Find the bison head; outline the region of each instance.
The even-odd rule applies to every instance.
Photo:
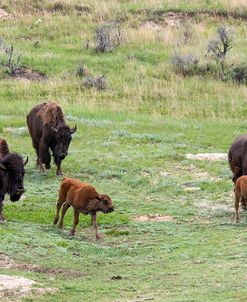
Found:
[[[0,170],[2,171],[3,175],[3,184],[5,188],[6,194],[7,192],[10,196],[10,201],[15,201],[19,200],[21,196],[24,192],[24,187],[23,182],[25,171],[24,167],[27,163],[28,161],[28,157],[24,163],[23,160],[18,154],[12,153],[7,154],[9,155],[4,156],[2,160],[0,162]]]
[[[66,157],[68,153],[68,149],[72,138],[72,134],[76,131],[77,127],[75,125],[75,127],[71,129],[67,126],[65,126],[58,128],[52,127],[51,131],[52,130],[54,134],[56,143],[54,149],[53,154],[56,159],[61,161],[62,160]]]
[[[97,205],[99,210],[105,213],[110,213],[114,211],[114,206],[113,206],[111,198],[107,195],[101,195],[97,196],[98,203]]]

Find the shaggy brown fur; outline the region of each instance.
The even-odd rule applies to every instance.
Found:
[[[9,150],[7,142],[1,138],[0,143],[0,221],[4,221],[4,217],[2,213],[3,209],[3,201],[7,192],[10,196],[10,200],[15,201],[19,200],[24,191],[23,181],[25,172],[24,167],[28,161],[28,157],[24,163],[23,160],[18,154],[14,153],[9,153]]]
[[[43,125],[45,125],[49,124],[49,126],[54,127],[58,127],[61,120],[64,120],[64,116],[61,107],[58,106],[58,104],[52,101],[48,101],[50,102],[44,103],[44,105],[39,111],[37,115],[39,117],[42,119]]]
[[[59,223],[59,227],[62,228],[63,226],[63,220],[66,212],[71,205],[74,210],[74,222],[73,227],[71,230],[71,234],[74,235],[76,227],[79,221],[79,213],[90,214],[92,223],[96,232],[96,239],[100,239],[101,237],[98,232],[98,229],[96,219],[96,214],[99,210],[105,213],[109,213],[114,211],[111,198],[108,196],[99,194],[94,187],[88,184],[84,183],[77,179],[71,178],[64,178],[61,184],[59,194],[59,198],[57,204],[57,208],[56,215],[54,219],[54,224],[57,224],[59,217],[59,212],[63,204],[62,215]]]
[[[242,207],[245,206],[246,206],[247,196],[247,176],[242,176],[238,178],[235,185],[235,209],[236,213],[235,217],[237,224],[239,221],[239,204],[241,201]]]
[[[0,140],[0,159],[2,159],[5,155],[9,154],[9,150],[8,145],[6,141],[7,140],[1,139]]]
[[[72,134],[76,131],[76,127],[71,130],[66,124],[62,110],[60,106],[54,102],[46,102],[37,105],[33,108],[27,116],[27,123],[30,135],[31,135],[33,146],[36,151],[37,157],[37,167],[39,166],[41,172],[45,172],[45,170],[50,168],[51,158],[51,151],[54,158],[54,161],[57,166],[56,175],[62,175],[61,167],[61,163],[63,159],[67,156],[70,143],[72,138]]]
[[[243,175],[247,175],[247,135],[242,135],[235,139],[233,143],[230,147],[228,154],[228,160],[231,171],[232,169],[233,175],[232,179],[235,184],[239,177]]]

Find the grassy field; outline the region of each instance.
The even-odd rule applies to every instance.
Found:
[[[12,44],[22,55],[22,61],[24,65],[43,72],[48,76],[46,81],[30,81],[10,78],[1,72],[0,87],[0,137],[7,139],[10,149],[30,158],[26,171],[25,182],[26,192],[23,199],[13,204],[6,198],[4,211],[8,222],[0,225],[0,261],[3,254],[17,263],[15,267],[0,267],[1,274],[23,276],[38,282],[37,287],[56,289],[41,295],[37,290],[20,299],[24,301],[116,301],[246,301],[247,293],[246,276],[246,213],[240,212],[241,223],[236,225],[233,220],[233,186],[227,161],[200,161],[187,159],[186,154],[226,152],[235,137],[246,132],[247,90],[246,85],[237,85],[208,76],[183,77],[174,73],[171,64],[171,56],[177,53],[197,55],[203,63],[209,59],[206,54],[208,41],[215,37],[218,26],[223,24],[231,29],[234,38],[232,48],[227,59],[231,65],[247,61],[246,23],[243,18],[247,8],[245,1],[182,1],[83,1],[88,7],[87,12],[77,11],[81,1],[58,1],[61,9],[55,10],[50,1],[12,1],[2,0],[0,5],[14,15],[14,19],[0,21],[0,35],[6,44]],[[35,156],[25,122],[26,115],[35,104],[47,100],[54,100],[62,106],[69,125],[77,124],[78,129],[70,146],[69,155],[63,162],[64,175],[75,177],[92,184],[101,192],[112,196],[116,211],[109,215],[99,214],[99,229],[105,241],[96,241],[89,217],[81,215],[76,235],[72,238],[69,234],[72,223],[72,210],[66,215],[64,231],[52,226],[60,179],[55,174],[55,166],[44,176],[35,171]],[[94,38],[95,29],[103,23],[117,19],[123,22],[123,43],[112,53],[96,53],[92,41],[88,50],[84,47],[86,42]],[[82,79],[76,76],[76,71],[81,61],[88,67],[92,75],[104,74],[108,82],[108,89],[104,91],[85,88]],[[168,215],[174,220],[159,222],[138,222],[139,215]],[[184,43],[183,36],[186,26],[190,26],[192,34],[188,43]],[[166,14],[168,10],[178,10],[183,15],[175,14],[175,21]],[[223,11],[232,15],[228,18],[215,14]],[[185,11],[196,12],[193,17],[183,16]],[[18,297],[12,296],[8,301],[16,301]],[[163,12],[157,18],[156,10]],[[208,10],[207,16],[202,10]]]

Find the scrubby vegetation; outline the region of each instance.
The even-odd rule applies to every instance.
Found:
[[[0,7],[11,14],[11,18],[0,18],[0,33],[5,45],[13,45],[13,49],[22,54],[20,64],[27,69],[38,70],[42,77],[12,77],[0,74],[0,136],[8,140],[11,150],[30,156],[25,177],[26,190],[25,197],[18,203],[5,202],[6,223],[0,226],[1,251],[20,265],[1,267],[1,273],[24,276],[57,290],[43,295],[35,291],[28,297],[23,297],[23,301],[146,301],[245,301],[247,288],[244,282],[246,271],[245,262],[246,216],[243,212],[240,226],[233,223],[233,203],[231,175],[226,160],[204,161],[187,159],[186,154],[221,152],[226,153],[233,139],[240,134],[246,132],[247,50],[246,32],[247,6],[243,1],[160,1],[123,1],[74,0],[42,1],[2,0]],[[64,164],[64,175],[77,177],[111,196],[117,210],[113,214],[99,216],[99,227],[105,238],[104,242],[95,242],[88,217],[81,216],[77,234],[73,238],[68,235],[72,219],[71,210],[66,218],[64,231],[60,231],[52,225],[60,179],[55,177],[53,170],[42,176],[35,169],[35,156],[25,122],[26,115],[34,105],[45,100],[54,100],[62,106],[70,126],[79,126]],[[107,24],[121,24],[120,43],[107,45],[94,37]],[[151,221],[158,215],[168,217],[167,221]],[[6,53],[2,52],[1,61],[6,68]],[[147,217],[145,221],[138,220],[139,216]],[[11,57],[14,68],[18,62]]]

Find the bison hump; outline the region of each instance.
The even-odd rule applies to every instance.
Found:
[[[50,101],[51,102],[44,103],[44,104],[40,109],[38,113],[38,116],[41,118],[44,125],[48,124],[51,125],[55,126],[59,124],[60,121],[64,119],[64,116],[61,108],[56,102]]]
[[[0,159],[1,159],[8,154],[9,154],[9,148],[7,143],[6,140],[2,139],[0,139]]]

